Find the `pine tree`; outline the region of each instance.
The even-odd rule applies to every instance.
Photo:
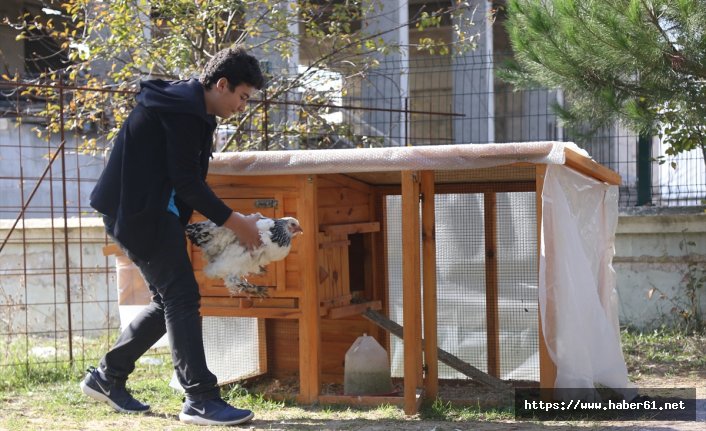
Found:
[[[514,60],[506,65],[502,78],[521,88],[542,87],[563,89],[569,104],[563,107],[557,106],[557,111],[568,126],[576,126],[590,122],[596,126],[606,125],[617,119],[623,121],[642,133],[657,133],[669,146],[665,153],[670,156],[700,147],[706,164],[706,0],[509,0],[507,26],[515,56]]]

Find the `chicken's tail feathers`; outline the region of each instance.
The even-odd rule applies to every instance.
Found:
[[[192,243],[200,247],[209,242],[212,238],[212,231],[215,226],[213,222],[209,221],[200,222],[189,224],[185,227],[185,231],[187,236]]]

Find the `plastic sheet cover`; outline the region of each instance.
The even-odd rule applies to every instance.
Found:
[[[486,168],[518,162],[526,162],[548,164],[563,164],[565,160],[564,149],[568,148],[580,154],[588,155],[571,142],[531,142],[521,143],[455,145],[345,149],[270,151],[215,153],[208,172],[215,174],[234,175],[311,174],[361,172],[376,172],[414,170],[445,170]]]
[[[539,284],[539,296],[542,325],[550,356],[557,366],[556,388],[592,388],[600,385],[618,389],[632,387],[628,380],[627,370],[621,348],[618,322],[617,297],[612,259],[614,254],[614,237],[618,219],[618,187],[599,182],[563,166],[549,165],[546,172],[542,197],[542,227]]]

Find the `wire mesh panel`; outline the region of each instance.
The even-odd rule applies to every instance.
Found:
[[[435,196],[436,216],[437,268],[438,346],[480,369],[486,370],[486,354],[485,303],[484,296],[485,282],[483,225],[483,205],[482,196],[477,194],[448,194]],[[402,261],[401,196],[390,195],[386,201],[387,256],[389,300],[389,317],[404,326],[402,315]],[[390,338],[392,375],[398,377],[403,375],[403,347],[401,339]],[[440,378],[459,378],[463,376],[445,365],[440,364],[439,373]]]
[[[536,204],[534,192],[512,192],[510,193],[497,193],[497,221],[499,314],[500,332],[501,378],[508,380],[530,380],[535,381],[539,380],[538,309],[538,277],[536,227]]]
[[[212,317],[203,317],[203,340],[208,368],[217,376],[219,383],[229,382],[261,373],[260,350],[260,338],[258,318]]]
[[[383,264],[387,270],[389,318],[403,326],[402,293],[402,281],[403,277],[402,266],[402,236],[401,213],[401,196],[397,195],[385,196],[384,206],[385,210],[386,254],[386,260]],[[402,341],[390,334],[390,348],[391,376],[396,377],[402,377],[404,372],[403,365],[404,361]]]
[[[457,185],[455,193],[437,193],[435,197],[437,288],[437,330],[439,347],[475,367],[488,373],[494,360],[499,362],[499,377],[510,380],[539,380],[538,342],[537,254],[535,192],[495,192],[492,185],[487,185],[485,193],[473,192],[478,186],[468,186],[469,192],[463,192],[464,185]],[[387,267],[390,318],[404,326],[402,315],[402,261],[401,196],[391,195],[385,199]],[[403,342],[392,336],[390,340],[392,376],[399,377],[403,375]],[[464,379],[466,376],[441,363],[439,367],[439,379]],[[497,269],[490,273],[494,281],[489,280],[487,253],[490,246],[497,250]],[[490,284],[497,286],[497,306],[488,306]],[[493,213],[486,205],[486,194],[495,194]],[[486,244],[488,228],[497,235],[493,245]],[[494,229],[488,226],[487,214],[494,214]],[[489,328],[489,320],[495,319],[493,313],[497,314],[497,327]],[[493,359],[491,351],[499,351],[499,358]]]
[[[484,248],[484,203],[482,194],[453,193],[435,195],[437,262],[437,294],[438,344],[440,348],[449,352],[479,369],[487,371],[487,348],[485,286],[486,282]],[[439,378],[463,378],[463,375],[443,364],[439,364]]]

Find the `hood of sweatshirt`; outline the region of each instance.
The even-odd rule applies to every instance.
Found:
[[[140,91],[136,98],[137,102],[150,109],[163,112],[180,113],[193,114],[201,118],[214,128],[216,124],[215,116],[207,113],[203,85],[196,79],[174,81],[157,80],[149,80],[140,82]]]

